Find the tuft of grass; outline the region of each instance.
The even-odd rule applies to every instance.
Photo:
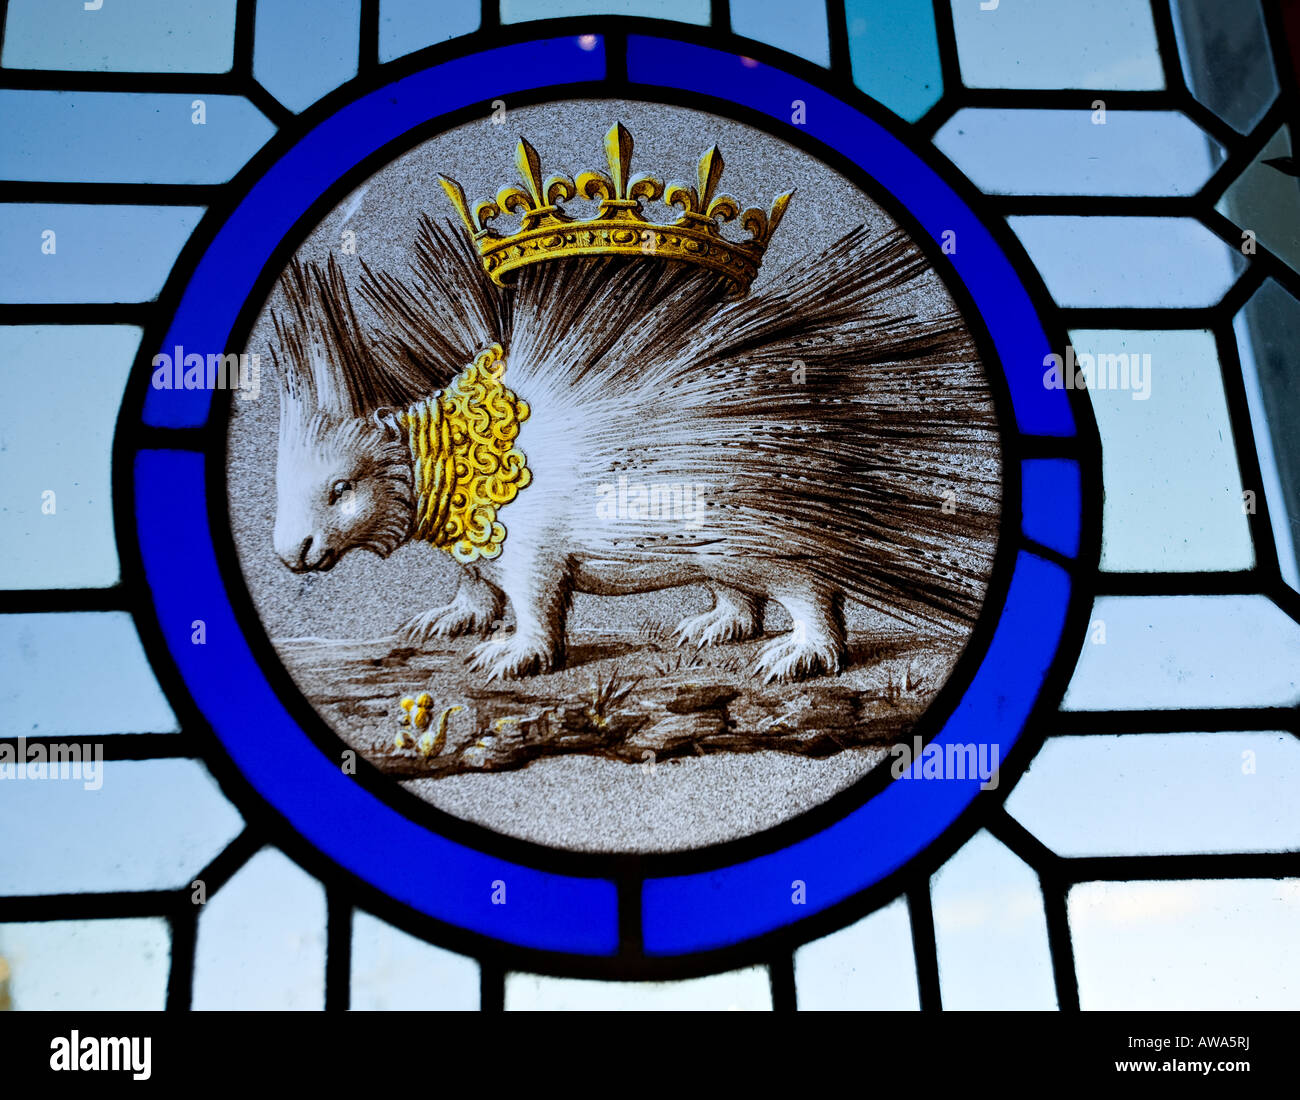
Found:
[[[920,695],[926,688],[927,678],[915,672],[914,662],[910,661],[905,666],[901,677],[896,677],[893,668],[889,670],[884,688],[884,698],[892,706],[896,707],[906,699]]]
[[[597,729],[605,729],[609,724],[612,710],[628,696],[642,682],[640,677],[630,682],[621,682],[618,669],[616,666],[603,682],[599,674],[594,676],[585,703],[585,715],[592,726]]]
[[[698,655],[697,651],[677,649],[657,655],[651,663],[651,671],[654,676],[666,676],[688,671],[706,669],[710,667],[702,661]]]

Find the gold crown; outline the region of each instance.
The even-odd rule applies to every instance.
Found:
[[[702,155],[698,169],[698,187],[676,181],[666,184],[649,174],[629,175],[633,139],[620,122],[607,133],[604,144],[610,172],[586,171],[573,178],[557,174],[543,180],[538,154],[522,136],[515,157],[525,184],[501,189],[494,200],[478,202],[471,211],[461,184],[442,174],[438,178],[465,225],[489,275],[497,285],[507,286],[506,277],[526,266],[553,259],[590,256],[639,256],[696,264],[726,277],[732,296],[744,295],[758,272],[763,255],[786,210],[792,191],[776,196],[768,213],[756,208],[744,209],[730,196],[715,194],[725,164],[716,144]],[[682,216],[670,224],[658,224],[643,216],[641,200],[654,201],[662,196],[668,205],[681,207]],[[573,219],[557,204],[580,196],[601,201],[594,218]],[[521,213],[520,231],[504,236],[487,225],[504,211]],[[750,239],[735,243],[721,236],[718,222],[736,219],[752,234]]]

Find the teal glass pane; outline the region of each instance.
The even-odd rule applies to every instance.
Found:
[[[937,102],[943,91],[943,80],[936,34],[934,10],[930,0],[846,0],[845,9],[853,82],[866,93],[908,121],[916,121]]]

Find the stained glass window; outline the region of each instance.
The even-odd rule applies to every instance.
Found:
[[[1299,1000],[1300,455],[1294,343],[1300,328],[1294,5],[1212,0],[487,0],[479,7],[398,0],[8,0],[0,56],[0,336],[4,551],[0,556],[0,1006],[18,1009],[927,1009],[1295,1008]]]

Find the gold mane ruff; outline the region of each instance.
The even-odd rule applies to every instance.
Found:
[[[444,392],[415,404],[397,418],[407,433],[418,493],[413,537],[445,550],[465,565],[480,558],[493,559],[500,555],[507,532],[496,513],[532,481],[524,454],[513,446],[521,425],[530,415],[529,406],[501,382],[506,368],[501,345],[493,345],[456,377]]]
[[[768,212],[755,208],[744,209],[730,196],[715,194],[725,164],[716,144],[700,157],[697,187],[679,181],[666,184],[648,174],[630,176],[633,137],[620,122],[604,137],[609,174],[587,170],[574,179],[563,175],[542,176],[539,155],[522,136],[515,157],[524,185],[500,189],[495,200],[478,202],[471,211],[461,184],[442,174],[439,178],[479,253],[485,272],[500,286],[508,285],[506,277],[526,266],[553,259],[588,256],[637,256],[693,263],[726,277],[732,296],[744,295],[758,272],[764,252],[780,222],[793,191],[776,196]],[[652,222],[643,215],[640,202],[660,199],[683,210],[679,219],[669,225]],[[558,203],[580,196],[601,201],[596,215],[588,220],[572,218]],[[521,213],[520,231],[504,236],[487,224],[505,211]],[[736,219],[751,233],[751,239],[733,243],[720,234],[718,222]]]

